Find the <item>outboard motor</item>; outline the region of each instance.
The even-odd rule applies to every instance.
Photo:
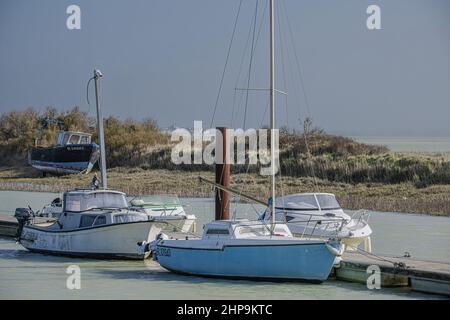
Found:
[[[28,208],[16,208],[14,216],[18,221],[18,227],[16,235],[17,238],[20,238],[22,231],[24,226],[29,224],[31,219],[33,216],[33,212]]]

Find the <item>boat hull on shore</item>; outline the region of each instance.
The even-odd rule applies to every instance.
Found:
[[[83,144],[60,146],[45,148],[40,147],[32,148],[29,157],[29,162],[31,166],[40,171],[58,174],[73,174],[85,171],[89,172],[97,161],[99,157],[99,147],[94,143],[92,144]]]

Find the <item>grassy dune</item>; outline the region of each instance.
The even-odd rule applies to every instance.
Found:
[[[450,185],[435,185],[418,189],[413,183],[386,184],[378,183],[368,183],[353,184],[333,182],[318,179],[287,177],[279,177],[277,189],[280,194],[317,191],[335,193],[343,207],[350,209],[366,209],[380,211],[419,213],[450,216]],[[120,168],[108,169],[108,187],[121,190],[131,195],[152,194],[173,194],[185,197],[212,197],[214,193],[212,187],[197,180],[198,176],[214,179],[212,172],[208,171],[192,172],[168,170],[151,170]],[[43,178],[31,168],[27,167],[7,168],[0,168],[0,190],[20,190],[58,192],[77,187],[88,187],[93,175],[75,175]],[[232,186],[263,200],[268,198],[269,182],[267,177],[262,177],[256,174],[232,175]]]
[[[306,119],[301,130],[280,129],[280,163],[283,176],[278,179],[280,193],[289,193],[319,191],[335,193],[345,208],[450,215],[450,154],[402,154],[390,152],[386,147],[363,144],[349,138],[327,134],[319,128],[313,128],[311,119]],[[198,183],[198,175],[213,178],[213,165],[175,165],[171,160],[172,143],[168,134],[160,130],[155,121],[148,119],[139,121],[130,119],[124,121],[110,116],[105,121],[105,140],[108,169],[109,187],[122,190],[131,195],[146,194],[175,194],[188,197],[209,197],[213,195],[212,187]],[[0,190],[62,191],[76,187],[88,187],[92,176],[76,175],[44,178],[27,164],[27,151],[35,144],[46,146],[53,144],[55,135],[61,124],[65,130],[79,130],[92,133],[95,142],[95,121],[77,107],[62,113],[51,107],[40,113],[31,108],[24,111],[8,112],[0,115]],[[264,200],[268,197],[268,179],[258,175],[260,167],[232,166],[231,172],[247,172],[239,176],[233,175],[232,180],[235,186],[244,187],[243,191]]]

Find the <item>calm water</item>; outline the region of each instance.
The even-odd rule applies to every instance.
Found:
[[[400,152],[413,152],[436,153],[450,153],[450,137],[430,137],[426,138],[422,137],[353,137],[354,139],[363,143],[378,145],[383,145],[388,147],[391,151]]]
[[[409,292],[405,289],[384,289],[377,291],[368,290],[364,285],[332,281],[328,281],[320,285],[292,283],[285,284],[261,282],[218,280],[176,275],[161,269],[155,261],[108,261],[77,259],[47,256],[30,253],[11,240],[0,238],[0,299],[29,298],[56,299],[107,299],[111,298],[128,299],[278,299],[430,299],[439,297]],[[379,253],[402,254],[407,250],[413,257],[445,261],[450,262],[450,218],[388,213],[372,213],[371,224],[375,232],[372,238],[374,251]],[[0,195],[0,211],[10,213],[17,207],[29,204],[36,210],[51,201],[56,195],[48,193],[16,192],[2,191]],[[204,222],[211,220],[213,216],[213,202],[208,199],[181,199],[187,211],[196,214],[199,219],[199,231]],[[66,268],[73,263],[81,267],[82,290],[66,290]],[[240,205],[240,217],[255,217],[255,208],[250,205]]]

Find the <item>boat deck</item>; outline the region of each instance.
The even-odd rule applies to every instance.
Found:
[[[194,234],[189,233],[177,232],[163,232],[167,235],[168,235],[171,240],[187,240],[196,239],[200,239],[201,237]]]
[[[15,237],[18,225],[18,223],[15,217],[11,215],[4,214],[0,214],[0,236],[3,237]],[[55,219],[43,217],[36,217],[35,219],[35,223],[41,225],[54,223]]]

